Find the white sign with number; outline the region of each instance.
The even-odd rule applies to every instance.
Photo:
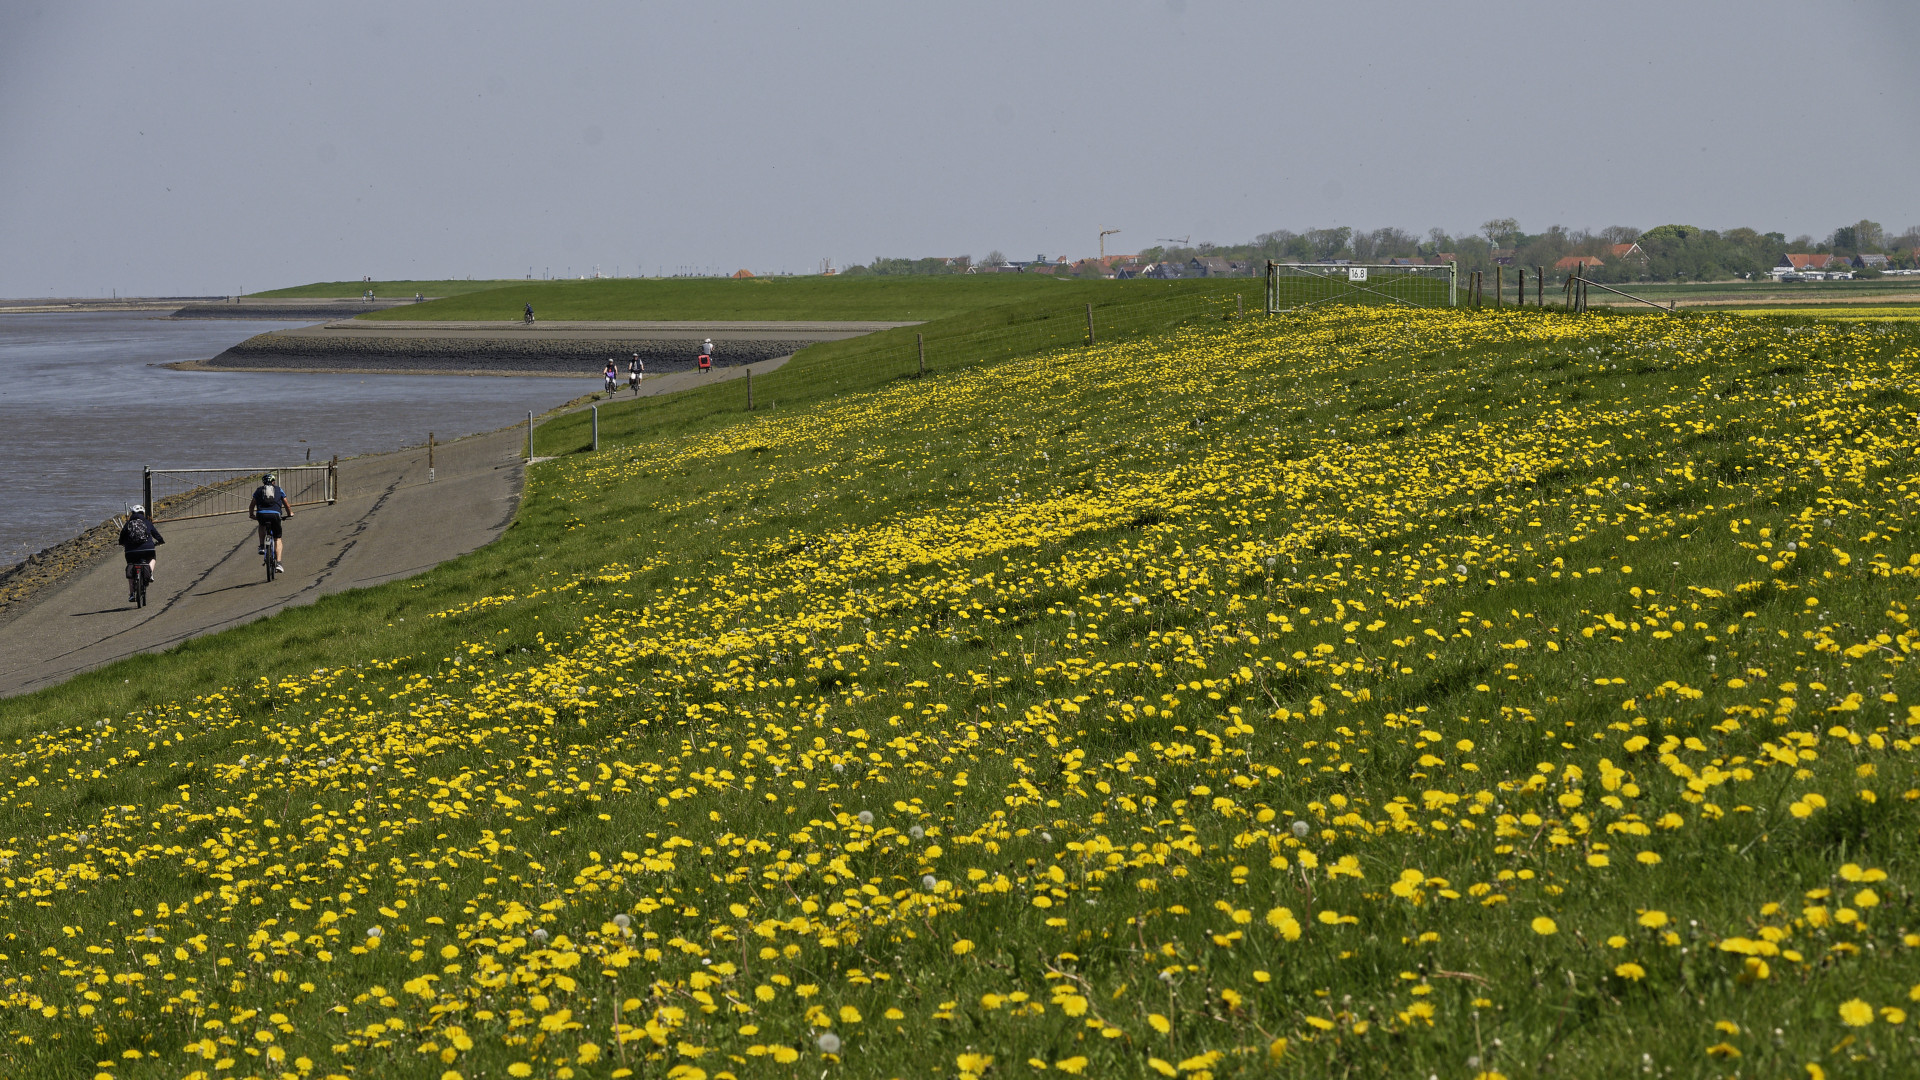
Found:
[[[1347,273],[1348,278],[1350,282],[1363,282],[1368,280],[1368,268],[1362,267],[1349,267]]]

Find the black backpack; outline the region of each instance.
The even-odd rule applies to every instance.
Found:
[[[153,541],[153,529],[145,518],[136,516],[129,519],[123,529],[124,534],[127,539],[133,542],[133,546],[143,546]]]

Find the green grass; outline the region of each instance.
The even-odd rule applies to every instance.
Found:
[[[359,299],[371,288],[377,298],[410,299],[417,295],[432,297],[449,297],[492,290],[511,284],[509,280],[452,279],[448,280],[408,280],[368,282],[360,281],[324,282],[248,294],[252,298],[308,298],[319,299],[338,298]]]
[[[411,307],[368,313],[363,320],[401,319],[518,321],[526,304],[532,304],[539,319],[549,321],[614,320],[821,320],[922,321],[943,318],[987,307],[1024,302],[1083,303],[1115,296],[1140,297],[1179,283],[1079,281],[1023,273],[943,276],[772,277],[736,280],[723,278],[623,279],[529,282]],[[1256,289],[1259,283],[1243,283],[1243,288]]]
[[[534,1073],[940,1075],[1084,1065],[1084,1075],[1562,1076],[1897,1075],[1913,1052],[1913,1020],[1891,1021],[1920,975],[1912,908],[1920,809],[1910,738],[1913,491],[1920,490],[1920,332],[1765,320],[1342,310],[1292,318],[1191,322],[1172,334],[904,379],[754,416],[643,411],[602,428],[607,448],[535,467],[518,521],[498,543],[409,581],[348,593],[1,705],[2,843],[9,1071],[38,1077],[267,1072],[241,1049],[275,1044],[329,1072],[497,1077],[524,1060]],[[619,1051],[608,1034],[618,1002],[625,1022],[663,1025]],[[1780,933],[1763,978],[1741,950]],[[953,339],[1045,331],[1010,320]],[[633,916],[632,955],[613,914]]]
[[[1098,283],[1069,289],[1056,287],[1040,290],[1040,299],[968,310],[924,323],[810,346],[776,371],[752,378],[755,408],[767,412],[803,408],[837,396],[874,390],[898,381],[920,377],[923,342],[926,373],[935,375],[1016,358],[1038,362],[1060,350],[1084,347],[1087,333],[1087,305],[1091,302],[1096,341],[1108,342],[1166,333],[1180,326],[1223,323],[1259,310],[1258,282],[1229,279],[1208,281]],[[617,390],[601,409],[602,438],[631,439],[676,435],[736,421],[747,411],[746,383],[731,380],[665,397],[624,400]],[[591,444],[591,417],[575,412],[549,421],[536,430],[538,454],[572,453]]]

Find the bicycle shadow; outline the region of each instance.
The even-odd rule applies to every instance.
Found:
[[[137,610],[134,604],[128,603],[121,606],[91,611],[70,612],[68,617],[83,617],[112,614],[133,610]]]

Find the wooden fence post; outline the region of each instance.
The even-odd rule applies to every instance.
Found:
[[[747,411],[753,411],[752,373],[750,365],[744,369],[744,374],[746,390],[746,407]]]
[[[1503,266],[1497,264],[1495,268],[1495,280],[1496,286],[1495,307],[1499,308],[1503,307],[1504,290],[1503,281]]]
[[[917,377],[924,377],[925,367],[925,356],[924,333],[917,333],[916,335],[918,358],[918,364]]]

